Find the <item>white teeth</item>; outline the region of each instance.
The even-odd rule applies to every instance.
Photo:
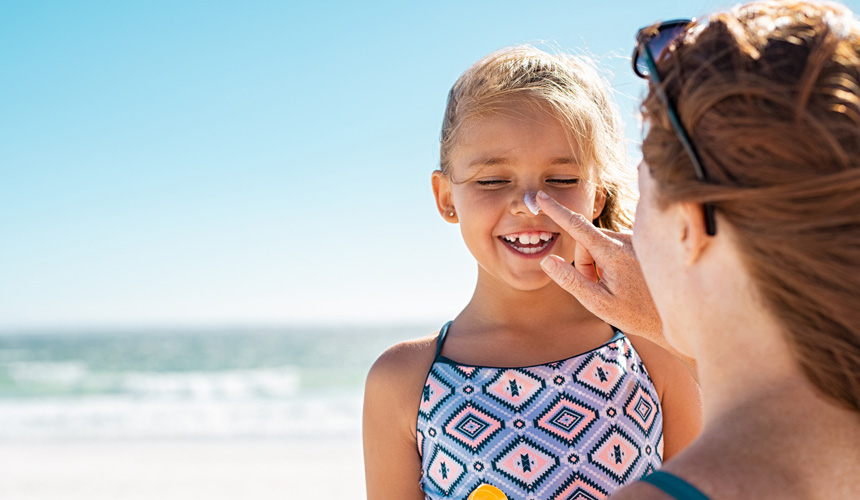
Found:
[[[502,236],[503,239],[511,244],[514,249],[523,254],[534,254],[544,250],[548,247],[553,238],[553,233],[544,232],[527,234],[527,233],[506,235]],[[540,243],[540,246],[532,247],[524,247],[520,245],[536,245]]]
[[[517,251],[524,254],[534,254],[539,252],[543,250],[547,247],[547,243],[539,247],[525,248],[516,248]]]
[[[529,233],[503,235],[502,238],[506,241],[513,243],[518,243],[522,245],[534,245],[543,242],[547,242],[553,239],[553,233],[545,232],[538,233]]]

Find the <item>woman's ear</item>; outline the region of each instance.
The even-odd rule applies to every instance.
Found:
[[[711,243],[711,239],[707,234],[705,224],[705,217],[703,205],[699,203],[683,202],[680,205],[680,212],[683,224],[682,244],[684,248],[686,264],[693,264],[700,258],[707,246]]]
[[[441,171],[437,170],[432,173],[431,183],[439,212],[446,221],[457,224],[458,220],[453,202],[452,188],[450,178]]]

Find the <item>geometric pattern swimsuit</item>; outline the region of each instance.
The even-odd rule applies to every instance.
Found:
[[[527,367],[505,368],[465,365],[439,355],[450,323],[440,331],[435,359],[426,379],[419,409],[417,432],[419,453],[422,459],[421,487],[427,499],[451,498],[464,499],[482,482],[498,487],[511,500],[577,499],[602,499],[623,485],[635,481],[661,467],[663,450],[662,413],[656,390],[639,356],[626,336],[618,329],[612,339],[600,347],[564,360]]]

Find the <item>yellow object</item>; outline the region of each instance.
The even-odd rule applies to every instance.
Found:
[[[487,484],[481,484],[470,494],[467,500],[508,500],[504,493],[494,486]]]

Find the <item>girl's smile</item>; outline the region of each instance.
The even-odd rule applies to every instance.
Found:
[[[559,234],[545,231],[532,232],[524,232],[507,234],[498,238],[504,243],[514,252],[525,258],[537,258],[549,253],[550,250],[556,241]]]

